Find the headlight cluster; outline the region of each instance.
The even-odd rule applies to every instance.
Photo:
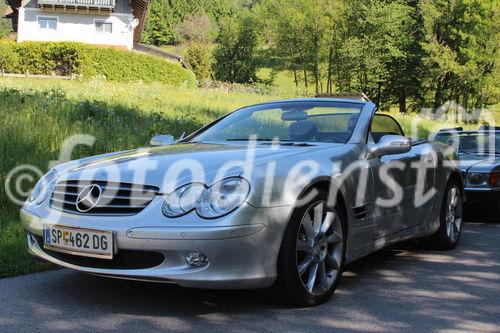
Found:
[[[41,204],[47,197],[52,190],[55,184],[55,181],[57,177],[57,172],[53,169],[48,172],[48,173],[41,177],[33,189],[29,197],[28,198],[28,202],[32,202],[36,201],[37,204]]]
[[[189,184],[181,187],[168,196],[165,201],[162,208],[163,214],[168,217],[178,217],[195,210],[200,217],[209,219],[216,218],[226,215],[238,208],[246,199],[250,191],[250,184],[243,178],[236,177],[225,179],[209,187],[198,183]]]
[[[490,172],[492,173],[484,172],[473,172],[468,175],[467,180],[467,187],[480,188],[500,188],[500,172]]]

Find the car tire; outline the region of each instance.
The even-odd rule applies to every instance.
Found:
[[[440,212],[440,225],[438,230],[430,238],[430,243],[432,247],[442,250],[450,250],[455,248],[459,242],[462,230],[463,214],[463,193],[459,182],[456,179],[452,178],[448,181],[442,201]]]
[[[278,277],[273,287],[273,293],[283,301],[289,304],[302,307],[318,305],[328,300],[334,292],[342,275],[342,270],[345,262],[346,234],[344,219],[339,210],[328,204],[328,192],[318,189],[313,189],[313,193],[309,192],[303,198],[313,197],[306,204],[296,207],[292,214],[283,238],[278,259],[277,268]],[[318,221],[322,222],[318,228]]]

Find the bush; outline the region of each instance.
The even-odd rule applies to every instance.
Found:
[[[193,43],[188,46],[185,52],[185,59],[191,67],[198,80],[201,80],[210,78],[212,59],[211,51],[209,46],[197,43]]]
[[[17,54],[13,49],[14,42],[6,42],[0,44],[0,71],[11,72],[15,67],[18,62],[18,58]]]
[[[114,48],[98,47],[78,43],[66,42],[59,43],[53,42],[27,42],[19,43],[0,41],[0,64],[4,61],[10,65],[5,71],[17,73],[45,74],[49,75],[53,73],[61,75],[81,74],[85,77],[104,76],[107,80],[125,82],[142,81],[148,83],[156,82],[179,86],[194,86],[196,81],[194,74],[178,65],[161,58],[144,54],[119,50]]]

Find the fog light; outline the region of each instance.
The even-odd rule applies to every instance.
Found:
[[[199,267],[204,266],[208,264],[208,260],[206,256],[199,252],[189,252],[185,255],[185,259],[188,265],[195,267]]]

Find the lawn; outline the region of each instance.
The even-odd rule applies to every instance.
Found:
[[[157,84],[148,85],[139,83],[126,84],[112,83],[100,80],[76,81],[24,79],[0,79],[0,184],[4,184],[9,171],[20,164],[32,164],[46,172],[49,161],[58,159],[59,151],[64,140],[74,134],[89,134],[97,137],[93,147],[80,146],[74,152],[73,159],[105,152],[117,151],[146,145],[152,136],[159,133],[170,133],[177,137],[184,132],[188,133],[224,114],[241,106],[278,99],[278,95],[262,95],[214,90],[178,88]],[[8,200],[4,187],[0,192],[0,278],[45,269],[51,266],[35,260],[27,254],[23,232],[18,217],[19,207]],[[407,116],[396,115],[407,132],[417,123],[418,135],[423,136],[440,127],[454,125],[423,119],[415,115]],[[15,180],[11,179],[7,186],[11,186]],[[29,189],[34,184],[24,184]]]

